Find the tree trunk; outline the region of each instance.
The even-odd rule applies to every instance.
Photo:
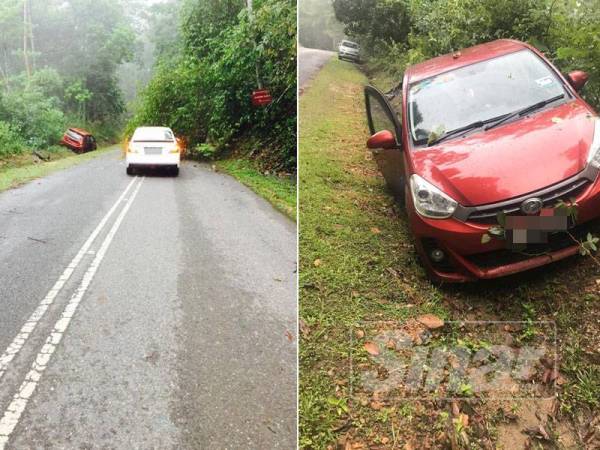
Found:
[[[3,68],[1,65],[0,68],[0,72],[2,75],[5,87],[5,90],[8,92],[10,89],[9,75],[8,62],[8,56],[7,49],[4,45],[2,48],[3,64]]]
[[[30,46],[31,52],[32,66],[34,73],[36,69],[36,62],[35,43],[34,39],[33,26],[31,14],[31,5],[30,3],[28,10],[28,18],[29,32]]]
[[[24,61],[26,72],[28,77],[31,77],[31,68],[29,59],[28,40],[28,0],[24,0],[23,3],[23,51]]]

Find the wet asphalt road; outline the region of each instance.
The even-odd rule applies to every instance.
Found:
[[[328,62],[330,58],[334,56],[335,52],[316,49],[312,49],[303,47],[299,47],[298,52],[298,78],[300,91],[301,90],[305,89],[309,83],[316,75],[323,66]]]
[[[296,444],[296,226],[235,180],[199,164],[185,163],[178,179],[149,173],[142,177],[127,177],[117,150],[94,160],[0,194],[0,353],[0,448],[39,448],[161,448],[272,448],[293,449]],[[62,289],[51,291],[58,279]]]

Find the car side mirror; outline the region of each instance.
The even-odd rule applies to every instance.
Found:
[[[576,91],[580,91],[588,81],[589,76],[586,72],[579,70],[570,72],[567,76],[567,79]]]
[[[367,142],[367,147],[372,150],[377,149],[390,149],[399,148],[394,135],[391,131],[387,130],[383,130],[376,133],[369,138]]]

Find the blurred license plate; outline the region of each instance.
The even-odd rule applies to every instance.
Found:
[[[147,155],[157,155],[162,154],[162,148],[160,147],[145,147],[144,149],[144,153]]]
[[[569,218],[565,215],[548,215],[544,216],[506,216],[506,231],[508,243],[520,245],[523,244],[543,244],[548,242],[548,236],[556,232],[565,231],[569,228]]]

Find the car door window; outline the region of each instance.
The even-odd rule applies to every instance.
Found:
[[[398,117],[390,105],[381,92],[371,86],[365,87],[365,98],[367,110],[367,118],[370,131],[372,135],[380,131],[387,130],[392,132],[396,138],[397,143],[401,142],[400,136],[401,132],[400,121]]]

